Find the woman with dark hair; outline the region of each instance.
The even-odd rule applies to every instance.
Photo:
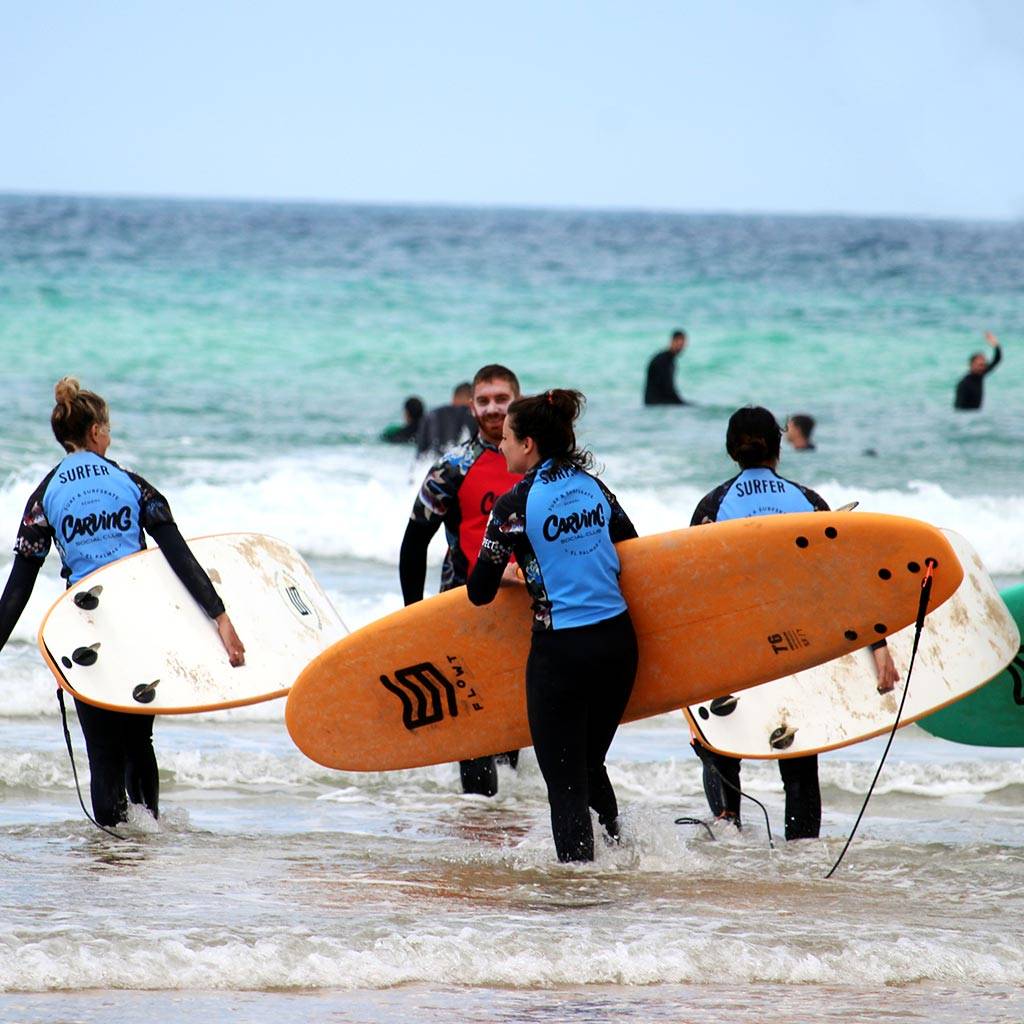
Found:
[[[580,392],[556,389],[509,405],[500,448],[510,472],[526,474],[520,482],[496,501],[468,587],[469,600],[480,606],[494,599],[510,557],[514,554],[533,602],[533,633],[526,674],[528,720],[538,762],[547,786],[555,845],[559,861],[590,861],[595,853],[589,807],[594,809],[611,840],[618,838],[618,807],[603,761],[631,694],[637,667],[637,641],[619,582],[620,566],[614,543],[637,536],[634,527],[610,491],[588,471],[593,457],[577,447],[573,426],[585,402]]]
[[[702,497],[692,516],[691,526],[762,515],[814,511],[828,511],[829,506],[815,491],[777,475],[782,431],[771,412],[763,407],[746,406],[733,413],[727,427],[726,450],[742,471]],[[786,840],[817,837],[820,831],[821,803],[816,754],[777,760],[785,791],[786,809]],[[707,750],[694,738],[694,749],[704,764],[704,789],[712,812],[719,818],[740,823],[740,796],[739,792],[740,760]],[[884,639],[872,645],[880,694],[892,690],[899,677]]]
[[[146,548],[143,530],[148,532],[192,596],[213,621],[232,666],[244,664],[244,648],[209,578],[190,551],[175,524],[167,500],[142,477],[126,471],[105,456],[111,441],[109,410],[104,398],[80,387],[77,380],[66,376],[55,385],[56,404],[50,419],[55,437],[68,454],[49,472],[29,498],[18,533],[10,576],[0,601],[0,650],[6,644],[32,593],[35,581],[52,543],[56,543],[69,587],[99,567]],[[158,817],[158,769],[152,742],[154,716],[110,711],[74,698],[86,742],[91,778],[91,797],[96,823],[109,827],[127,819],[127,801],[144,805]]]

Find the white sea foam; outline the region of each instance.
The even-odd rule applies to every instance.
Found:
[[[551,930],[514,921],[491,920],[486,927],[449,925],[417,926],[362,938],[338,935],[299,924],[292,928],[265,927],[250,936],[212,925],[177,932],[151,923],[144,934],[112,934],[101,939],[72,930],[38,934],[28,927],[0,931],[0,991],[105,989],[216,990],[277,989],[374,989],[417,983],[536,988],[583,984],[636,985],[703,983],[713,977],[717,984],[831,984],[863,988],[928,981],[968,986],[1024,984],[1024,944],[1012,936],[982,943],[958,936],[901,938],[884,934],[875,939],[819,943],[813,951],[774,933],[733,937],[637,924],[613,930],[580,920],[561,941],[553,942]]]
[[[396,566],[402,537],[424,467],[412,467],[408,459],[387,451],[370,458],[347,449],[316,450],[270,459],[260,464],[206,463],[181,468],[182,479],[164,484],[182,530],[188,535],[249,530],[281,537],[312,558],[357,558]],[[991,572],[1006,575],[1024,575],[1024,520],[1006,513],[1024,498],[980,494],[955,496],[935,482],[912,480],[905,489],[871,490],[834,480],[816,487],[833,508],[857,499],[862,510],[909,516],[958,531],[974,544]],[[704,490],[688,485],[643,488],[622,484],[616,491],[642,534],[685,527]],[[9,478],[0,489],[0,522],[8,522],[13,533],[31,488],[46,468]],[[443,552],[443,541],[438,537],[431,549],[431,564],[437,564]]]

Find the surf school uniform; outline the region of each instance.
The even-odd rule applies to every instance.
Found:
[[[795,512],[828,511],[828,504],[813,490],[779,476],[772,469],[761,467],[743,471],[710,492],[698,503],[691,520],[691,526],[757,516]],[[786,840],[817,837],[820,831],[821,801],[816,754],[777,760],[785,791]],[[717,816],[725,813],[739,822],[740,814],[739,783],[741,760],[708,750],[694,737],[694,749],[703,762],[703,783],[710,810]]]
[[[157,541],[169,564],[198,603],[214,619],[225,609],[209,578],[181,537],[166,499],[142,477],[126,471],[112,461],[86,450],[67,455],[40,483],[27,502],[14,549],[16,559],[0,604],[0,647],[7,641],[31,594],[35,580],[52,544],[56,544],[62,563],[62,574],[69,586],[96,569],[145,548],[144,530]],[[152,743],[153,716],[111,711],[74,699],[85,738],[90,768],[92,804],[96,820],[103,825],[115,824],[126,819],[126,797],[158,814],[158,770]]]
[[[404,602],[407,606],[423,599],[424,593],[427,547],[439,528],[444,525],[448,548],[442,566],[440,590],[444,592],[465,584],[476,562],[489,516],[497,499],[519,482],[522,476],[508,472],[505,459],[494,445],[477,436],[452,449],[440,457],[427,473],[413,507],[401,548],[399,570]],[[497,772],[493,755],[460,762],[460,777],[464,792],[492,796],[497,792]],[[513,751],[501,756],[515,766],[519,752]]]
[[[515,555],[533,603],[533,632],[526,672],[526,693],[529,724],[538,762],[547,786],[556,851],[560,861],[593,860],[593,832],[588,808],[593,808],[610,836],[618,836],[616,797],[603,762],[628,701],[637,669],[637,640],[619,584],[619,560],[614,544],[638,534],[611,492],[598,479],[572,466],[559,466],[549,460],[531,469],[509,493],[499,498],[490,517],[477,563],[468,581],[469,600],[478,605],[493,601],[509,558]]]

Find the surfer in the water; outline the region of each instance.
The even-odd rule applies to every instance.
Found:
[[[475,563],[489,515],[496,499],[520,480],[519,474],[510,473],[498,450],[508,406],[521,393],[517,376],[509,369],[496,363],[480,368],[472,382],[472,411],[479,428],[477,436],[446,452],[430,467],[415,501],[401,546],[399,570],[404,601],[407,606],[423,599],[428,545],[443,523],[448,545],[441,572],[441,592],[464,585]],[[490,755],[460,762],[460,774],[463,792],[491,796],[497,792],[498,781],[495,757]],[[510,752],[502,756],[515,766],[519,752]]]
[[[828,504],[813,490],[779,476],[776,471],[780,457],[781,430],[771,412],[762,407],[745,407],[735,411],[729,421],[726,442],[727,453],[742,468],[739,474],[721,484],[702,498],[692,516],[691,526],[770,514],[828,510]],[[821,801],[816,754],[777,760],[785,791],[786,840],[817,837],[820,831]],[[710,751],[694,737],[693,748],[704,763],[704,789],[712,812],[718,818],[740,823],[740,760]],[[899,677],[884,639],[871,645],[875,664],[878,692],[884,693],[892,690]]]
[[[644,399],[644,404],[648,406],[659,405],[684,405],[688,404],[679,394],[675,386],[674,377],[676,360],[686,346],[687,338],[685,331],[677,330],[672,333],[669,347],[653,356],[649,362],[647,369]]]
[[[145,548],[144,530],[150,534],[185,587],[214,622],[232,666],[244,664],[244,648],[210,580],[189,549],[176,526],[166,499],[142,477],[126,471],[105,456],[111,440],[108,404],[99,396],[81,388],[75,378],[65,377],[56,384],[51,424],[55,437],[68,454],[40,483],[28,500],[15,545],[14,563],[0,602],[0,649],[6,644],[31,595],[40,568],[55,541],[62,563],[62,574],[69,586],[97,568]],[[74,698],[86,743],[91,779],[91,801],[96,822],[106,827],[127,820],[127,802],[145,805],[156,818],[158,813],[159,778],[152,738],[154,716],[105,710]]]
[[[593,457],[577,447],[573,426],[582,408],[583,396],[577,391],[554,390],[510,404],[500,447],[511,473],[524,473],[523,480],[495,503],[475,568],[468,579],[468,596],[474,604],[483,605],[494,599],[513,553],[533,601],[533,633],[526,671],[526,698],[529,725],[537,759],[547,787],[555,845],[559,861],[592,861],[594,840],[589,808],[593,808],[611,839],[618,838],[618,807],[603,761],[631,694],[637,667],[637,643],[631,619],[619,586],[619,561],[614,543],[637,536],[632,523],[607,488],[587,471]]]
[[[991,362],[987,361],[982,351],[972,354],[969,361],[969,371],[958,383],[955,395],[954,408],[960,410],[977,410],[981,408],[983,399],[984,377],[1000,363],[1002,355],[998,340],[992,332],[986,331],[985,338],[994,351]]]

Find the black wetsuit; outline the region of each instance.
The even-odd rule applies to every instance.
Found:
[[[678,353],[669,349],[658,353],[648,363],[644,401],[644,405],[682,405],[687,404],[677,391],[674,382],[675,365]]]
[[[211,582],[181,537],[166,499],[143,478],[92,452],[77,452],[67,457],[45,477],[29,498],[16,541],[14,563],[0,603],[0,648],[5,644],[27,604],[40,569],[52,543],[56,542],[63,564],[62,574],[70,585],[94,569],[145,547],[144,530],[154,538],[176,575],[212,619],[224,612],[224,607]],[[74,699],[88,752],[93,813],[98,823],[110,826],[126,819],[128,799],[145,805],[156,817],[158,813],[158,768],[152,744],[153,716],[114,712]]]
[[[491,515],[478,561],[467,582],[471,602],[485,605],[496,595],[505,566],[514,553],[533,601],[533,634],[525,675],[528,720],[538,762],[547,787],[556,852],[560,861],[593,860],[593,832],[588,808],[593,808],[610,837],[618,836],[618,806],[603,762],[632,691],[638,660],[636,636],[618,583],[619,563],[614,543],[637,536],[633,525],[604,484],[584,471],[547,462],[532,468],[518,485],[498,500]]]
[[[996,367],[1001,360],[1001,348],[996,345],[992,360],[981,373],[969,372],[959,382],[956,389],[954,408],[962,410],[976,410],[982,407],[984,377]]]
[[[417,454],[432,453],[437,457],[456,445],[474,437],[477,432],[477,422],[469,406],[451,404],[430,410],[420,422],[416,437]]]
[[[440,588],[442,592],[464,585],[477,556],[491,510],[497,498],[520,480],[519,475],[508,473],[505,461],[495,447],[478,436],[447,452],[436,461],[426,476],[414,504],[401,547],[399,569],[404,602],[408,605],[423,600],[428,545],[440,526],[444,524],[448,548],[442,568]],[[460,761],[460,777],[464,793],[492,796],[497,792],[498,782],[495,755]],[[519,751],[511,751],[501,755],[515,768]]]

